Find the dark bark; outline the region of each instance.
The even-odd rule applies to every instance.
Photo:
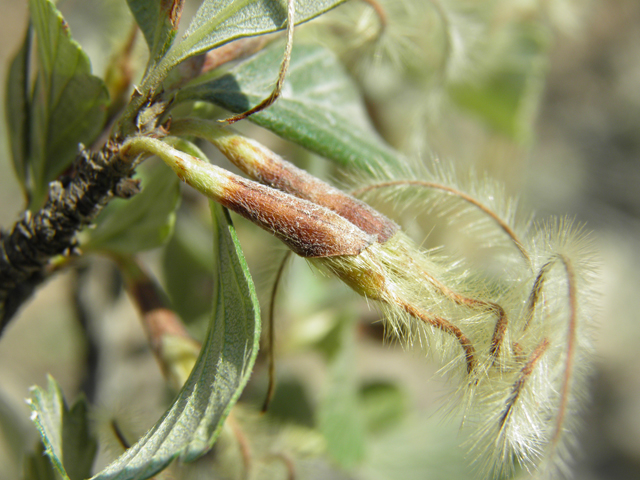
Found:
[[[10,231],[0,230],[0,335],[12,317],[38,286],[48,277],[50,260],[58,256],[78,255],[76,235],[81,229],[91,223],[112,197],[128,198],[138,191],[137,183],[129,178],[133,172],[131,163],[120,158],[115,148],[105,146],[100,152],[91,152],[85,149],[80,152],[70,175],[50,183],[48,198],[43,208],[33,215],[28,210]]]

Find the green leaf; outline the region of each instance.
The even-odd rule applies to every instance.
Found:
[[[319,407],[318,416],[319,428],[326,440],[328,452],[335,461],[345,468],[351,468],[361,463],[365,456],[365,429],[359,406],[358,391],[355,370],[355,333],[356,323],[352,321],[344,321],[339,323],[337,327],[324,343],[329,359],[329,372],[325,395]]]
[[[130,199],[116,199],[110,202],[96,219],[96,228],[85,231],[82,245],[84,250],[99,250],[122,254],[131,254],[163,245],[171,235],[175,221],[175,212],[178,206],[180,197],[180,186],[178,177],[161,163],[156,162],[137,170],[141,177],[142,191]]]
[[[2,473],[6,478],[16,478],[19,459],[23,458],[28,444],[32,442],[32,425],[24,416],[23,405],[16,403],[9,398],[0,385],[0,445],[5,446],[0,452],[0,462],[3,466]]]
[[[184,0],[126,0],[136,21],[144,35],[150,51],[150,63],[155,64],[164,54],[171,45],[176,35]]]
[[[28,194],[27,177],[27,171],[29,119],[30,100],[29,93],[29,62],[31,50],[32,30],[29,25],[23,44],[11,62],[9,69],[6,94],[6,106],[7,124],[13,164],[18,180],[25,193]]]
[[[204,317],[210,310],[213,287],[213,275],[214,261],[211,248],[211,237],[204,224],[188,214],[182,212],[178,217],[174,234],[164,250],[163,264],[164,282],[167,293],[171,299],[172,306],[185,323],[190,324]]]
[[[360,471],[363,478],[374,478],[378,480],[425,480],[464,480],[480,478],[473,467],[471,459],[465,457],[465,450],[460,447],[460,421],[456,418],[445,421],[433,410],[409,416],[398,425],[383,434],[371,435],[367,459]]]
[[[270,108],[249,117],[251,121],[272,131],[282,137],[298,144],[343,166],[361,169],[374,170],[400,164],[399,155],[383,142],[370,123],[357,87],[333,53],[324,47],[305,45],[294,45],[289,72],[282,95]],[[275,44],[238,65],[227,74],[210,80],[202,79],[196,84],[185,88],[178,96],[178,101],[202,100],[214,103],[236,113],[244,112],[271,93],[274,79],[277,75],[282,48],[281,44]]]
[[[43,443],[39,441],[35,451],[25,456],[23,463],[23,480],[59,480],[49,459],[45,454],[45,449]]]
[[[92,75],[88,57],[71,36],[69,27],[51,0],[28,0],[34,29],[37,36],[38,65],[39,69],[33,101],[31,136],[31,166],[34,178],[34,197],[33,206],[38,207],[43,198],[48,182],[55,178],[71,164],[77,153],[79,143],[90,144],[102,130],[106,117],[108,101],[107,89],[101,79]]]
[[[49,375],[48,380],[48,388],[34,387],[31,392],[31,396],[28,402],[32,412],[32,419],[41,435],[46,452],[58,473],[66,480],[81,480],[90,476],[93,462],[97,449],[97,443],[89,431],[88,411],[86,400],[81,396],[70,410],[67,406],[60,388],[56,381]]]
[[[214,256],[218,260],[217,278],[212,317],[208,332],[199,357],[189,378],[171,407],[149,432],[104,471],[95,476],[92,480],[144,480],[163,470],[175,457],[187,462],[197,459],[212,447],[232,406],[236,403],[250,376],[258,350],[260,334],[259,306],[251,278],[228,213],[216,204],[212,204],[213,227],[215,239]]]
[[[494,130],[519,142],[528,142],[533,134],[533,124],[545,78],[549,40],[549,31],[534,24],[521,24],[510,31],[504,48],[494,55],[502,60],[485,76],[479,79],[473,78],[449,85],[448,90],[451,97],[459,106],[478,117]]]
[[[286,26],[287,10],[286,0],[204,0],[188,28],[183,41],[173,45],[150,79],[151,83],[155,84],[164,79],[168,71],[187,58],[207,51],[235,39],[274,32],[282,29]],[[295,23],[298,24],[309,20],[344,2],[346,0],[295,0]]]
[[[395,384],[388,382],[379,381],[368,384],[361,388],[359,393],[360,403],[360,410],[365,421],[368,432],[374,433],[378,433],[386,431],[395,426],[402,420],[407,412],[406,399],[401,389]]]

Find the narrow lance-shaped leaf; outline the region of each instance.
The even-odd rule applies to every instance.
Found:
[[[99,250],[122,254],[131,254],[163,245],[171,235],[175,221],[175,212],[179,204],[180,193],[179,178],[160,163],[138,170],[142,178],[142,191],[130,199],[116,199],[110,202],[96,219],[96,227],[85,231],[82,243],[83,250]]]
[[[292,141],[343,166],[370,170],[399,165],[399,155],[380,138],[368,119],[365,108],[356,86],[336,57],[328,49],[318,46],[294,46],[288,75],[282,95],[272,107],[248,117],[251,121],[272,131],[285,139]],[[226,75],[215,77],[209,81],[203,79],[179,93],[177,101],[200,100],[212,102],[234,112],[243,112],[269,94],[279,67],[279,59],[283,46],[275,44],[230,70]]]
[[[83,480],[91,475],[91,469],[97,449],[97,443],[90,433],[86,400],[82,397],[69,409],[66,404],[60,387],[52,377],[48,377],[48,388],[34,387],[28,403],[32,411],[32,419],[41,435],[46,452],[54,467],[64,480]]]
[[[24,457],[25,451],[25,446],[32,443],[32,425],[24,415],[23,405],[10,399],[6,394],[5,388],[0,391],[0,438],[5,439],[3,450],[0,454],[1,457],[8,459],[18,459]],[[3,473],[5,477],[10,478],[17,477],[18,465],[12,461],[7,466],[3,465]]]
[[[72,39],[68,25],[51,0],[28,0],[34,29],[37,36],[39,72],[33,102],[33,116],[31,132],[31,165],[34,177],[34,207],[41,201],[48,183],[68,167],[76,156],[79,143],[90,144],[102,129],[106,116],[108,93],[101,79],[92,75],[89,59],[77,42]]]
[[[6,116],[13,164],[18,180],[26,195],[28,196],[27,173],[29,114],[30,105],[29,90],[29,62],[31,49],[32,29],[29,25],[22,45],[10,64],[6,94]]]
[[[530,141],[533,135],[533,125],[540,96],[543,90],[547,61],[547,53],[550,45],[548,29],[524,22],[513,29],[510,40],[500,52],[493,52],[494,58],[501,58],[500,62],[484,75],[479,78],[471,77],[448,85],[448,93],[457,104],[480,119],[497,132],[524,143]]]
[[[55,470],[45,452],[44,445],[40,442],[34,451],[24,456],[22,468],[23,472],[22,480],[59,480],[60,477],[57,477]]]
[[[92,480],[143,480],[151,477],[163,469],[174,459],[178,457],[187,462],[194,460],[208,451],[215,441],[230,410],[237,401],[249,378],[257,353],[260,334],[259,306],[251,278],[228,213],[216,204],[212,204],[215,243],[214,256],[218,261],[218,271],[211,323],[200,355],[189,378],[171,407],[149,432],[112,464]]]
[[[153,74],[148,78],[153,88],[162,81],[170,69],[189,57],[203,53],[213,48],[238,38],[259,35],[277,31],[286,27],[287,9],[287,0],[204,0],[188,28],[183,41],[174,44]],[[298,24],[309,20],[344,2],[346,0],[295,0],[295,23]]]
[[[184,2],[184,0],[126,0],[136,21],[144,35],[150,51],[150,64],[155,64],[164,54],[171,45],[176,35]]]
[[[344,320],[338,324],[336,328],[324,342],[328,363],[328,371],[325,395],[319,406],[318,418],[319,428],[326,440],[328,452],[335,461],[345,468],[352,468],[362,462],[366,452],[364,421],[358,399],[358,388],[355,369],[355,330],[357,326],[353,320]]]
[[[213,279],[212,272],[214,263],[210,246],[211,239],[206,226],[194,215],[186,215],[182,211],[176,223],[175,233],[164,250],[163,263],[163,274],[167,293],[170,297],[172,306],[184,322],[191,325],[197,320],[204,319],[210,308],[210,301],[213,288]]]

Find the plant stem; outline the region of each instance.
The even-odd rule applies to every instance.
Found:
[[[101,151],[93,153],[86,150],[81,151],[76,160],[75,175],[69,180],[51,182],[47,200],[43,208],[34,214],[26,210],[22,219],[16,222],[10,231],[0,230],[0,334],[20,307],[49,275],[51,260],[58,256],[67,257],[81,253],[77,247],[76,234],[84,227],[90,224],[106,204],[114,197],[128,198],[137,192],[137,183],[128,178],[134,173],[131,161],[120,156],[113,147],[105,146]]]

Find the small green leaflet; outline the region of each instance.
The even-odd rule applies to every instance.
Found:
[[[24,456],[22,468],[23,472],[22,480],[60,480],[56,475],[55,470],[45,452],[43,444],[39,442],[34,451]]]
[[[378,380],[366,384],[360,389],[359,396],[359,411],[365,422],[366,428],[368,434],[378,434],[389,430],[397,426],[407,413],[408,407],[404,392],[399,386],[391,382]]]
[[[253,284],[227,211],[216,204],[212,204],[213,229],[215,238],[214,255],[218,262],[213,309],[210,326],[198,360],[189,378],[171,407],[149,432],[112,464],[92,480],[141,480],[148,479],[162,470],[174,459],[179,458],[186,462],[193,461],[208,451],[215,441],[229,412],[238,399],[250,376],[259,347],[260,329],[259,307]]]
[[[71,409],[67,408],[61,389],[55,380],[49,376],[47,390],[40,387],[33,387],[28,403],[32,411],[31,417],[41,435],[45,450],[54,467],[64,480],[82,480],[90,476],[92,466],[97,449],[97,443],[89,431],[88,409],[85,397],[80,397]],[[37,468],[36,462],[31,466]]]
[[[175,221],[175,212],[179,204],[180,196],[180,183],[178,177],[166,166],[157,162],[148,162],[136,170],[141,177],[142,191],[130,199],[115,199],[109,203],[96,219],[96,228],[84,230],[81,243],[83,250],[98,250],[121,254],[131,254],[161,246],[170,238]]]
[[[170,70],[184,60],[192,56],[200,54],[235,39],[274,32],[285,28],[287,7],[286,0],[204,0],[188,28],[183,40],[174,44],[159,64],[155,72],[151,73],[149,81],[153,88],[164,79]],[[309,20],[344,2],[346,0],[295,0],[295,23],[298,24]]]
[[[3,444],[3,449],[0,453],[0,458],[8,460],[2,464],[2,473],[5,478],[17,478],[19,464],[10,460],[23,458],[25,455],[26,446],[33,443],[32,434],[32,423],[25,417],[23,405],[10,399],[6,393],[6,386],[0,390],[0,438]],[[45,456],[45,462],[49,463],[48,459]]]
[[[170,298],[173,308],[184,322],[192,327],[195,322],[208,315],[210,308],[213,285],[213,261],[211,245],[212,240],[207,227],[195,215],[182,212],[178,217],[174,234],[164,250],[163,259],[163,273],[165,289]]]
[[[102,80],[92,75],[88,57],[71,36],[69,27],[51,0],[28,0],[33,27],[37,37],[38,69],[31,117],[30,164],[33,174],[34,192],[32,206],[39,207],[50,181],[55,178],[71,164],[77,154],[79,143],[90,144],[102,129],[107,113],[108,93]]]
[[[357,326],[353,320],[345,319],[339,323],[323,343],[328,357],[328,375],[325,394],[319,406],[318,415],[318,426],[325,438],[327,445],[327,450],[333,460],[344,468],[351,469],[361,463],[365,457],[366,449],[366,442],[365,427],[359,403],[358,390],[355,367],[355,330]]]
[[[6,93],[6,116],[13,163],[15,172],[24,192],[28,197],[27,174],[27,168],[30,100],[29,91],[29,62],[31,50],[32,30],[29,25],[22,45],[10,64]]]
[[[369,121],[357,87],[333,53],[326,48],[313,45],[294,45],[290,67],[282,95],[270,108],[250,116],[249,120],[272,131],[278,135],[346,167],[376,171],[400,164],[399,155],[380,138]],[[235,113],[244,112],[270,94],[279,68],[283,48],[282,44],[275,44],[238,65],[223,76],[216,75],[212,80],[200,79],[191,86],[185,87],[178,95],[177,101],[202,100],[217,104]]]
[[[150,64],[155,64],[164,54],[171,45],[176,35],[184,0],[126,0],[136,21],[144,35],[150,51]]]
[[[448,84],[448,93],[459,106],[477,117],[494,130],[519,142],[524,143],[530,142],[533,136],[533,125],[544,84],[547,67],[547,54],[550,44],[550,34],[547,28],[542,28],[534,22],[523,22],[510,32],[510,39],[499,52],[492,52],[491,58],[499,58],[500,62],[484,75],[477,78],[471,77],[462,82]]]

